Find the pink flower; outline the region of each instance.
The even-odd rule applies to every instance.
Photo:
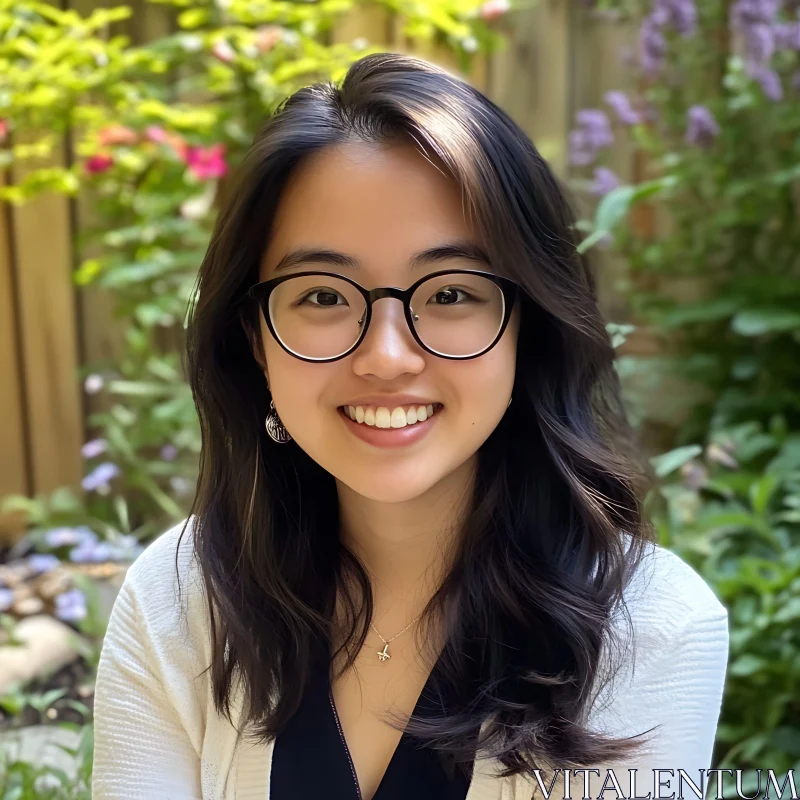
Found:
[[[135,144],[138,140],[138,134],[132,129],[122,125],[117,124],[113,124],[101,130],[98,134],[98,141],[103,146],[126,145]]]
[[[509,0],[487,0],[480,8],[480,15],[483,20],[487,22],[498,18],[506,14],[511,8]]]
[[[96,154],[96,155],[89,157],[84,163],[85,170],[90,174],[96,174],[104,172],[112,166],[114,162],[114,160],[112,156],[108,154]]]
[[[175,133],[169,132],[158,126],[149,126],[145,132],[145,136],[148,140],[158,144],[164,144],[169,146],[181,159],[185,161],[188,147],[183,137]]]
[[[6,138],[8,134],[9,130],[9,125],[7,119],[0,119],[0,142],[3,142]]]
[[[257,29],[255,37],[255,45],[258,50],[262,54],[271,50],[274,46],[280,42],[283,37],[283,28],[273,25],[263,26]]]
[[[208,180],[223,177],[229,169],[224,157],[225,144],[220,143],[209,147],[198,146],[194,147],[189,147],[185,157],[185,161],[191,172],[200,180]]]
[[[223,39],[214,43],[211,50],[214,56],[224,63],[230,63],[235,59],[236,53],[235,51],[228,41]]]

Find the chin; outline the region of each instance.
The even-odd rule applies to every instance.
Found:
[[[437,485],[444,476],[430,473],[422,476],[417,468],[412,475],[403,475],[398,470],[374,468],[367,474],[352,474],[351,470],[341,470],[336,477],[352,491],[359,495],[375,502],[388,503],[401,503],[411,501],[423,495]]]

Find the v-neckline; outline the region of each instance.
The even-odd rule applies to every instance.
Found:
[[[332,716],[339,735],[343,751],[348,763],[353,780],[356,800],[363,800],[363,797],[358,776],[349,746],[346,739],[333,695],[332,682],[330,676],[330,662],[326,672],[327,692]],[[409,737],[404,729],[392,753],[371,800],[381,800],[383,787],[392,771],[401,751],[407,744]],[[428,676],[415,704],[412,715],[418,714],[422,708],[425,694],[429,688],[434,674],[439,664],[438,658]]]

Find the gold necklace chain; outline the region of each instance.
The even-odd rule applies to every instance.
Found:
[[[387,641],[377,630],[371,621],[370,625],[380,638],[384,645],[383,650],[376,652],[380,661],[385,661],[392,657],[388,652],[388,644],[407,630],[421,617],[423,612],[421,612],[413,621],[397,634]]]

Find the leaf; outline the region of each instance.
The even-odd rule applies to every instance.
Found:
[[[800,597],[791,597],[787,603],[780,608],[773,618],[775,622],[785,623],[793,620],[800,619]]]
[[[659,456],[651,458],[651,463],[657,475],[662,478],[667,476],[698,456],[702,453],[702,447],[698,445],[691,445],[680,447]]]
[[[754,510],[757,514],[762,515],[766,512],[770,499],[780,484],[778,476],[774,474],[767,474],[750,486],[749,494],[752,506]]]
[[[796,329],[800,330],[800,313],[778,308],[768,309],[753,309],[741,311],[734,316],[731,324],[734,331],[743,336],[759,336],[771,333],[790,331]]]
[[[765,665],[763,660],[751,654],[746,653],[738,658],[730,665],[729,670],[730,674],[740,677],[752,675],[762,670]]]

